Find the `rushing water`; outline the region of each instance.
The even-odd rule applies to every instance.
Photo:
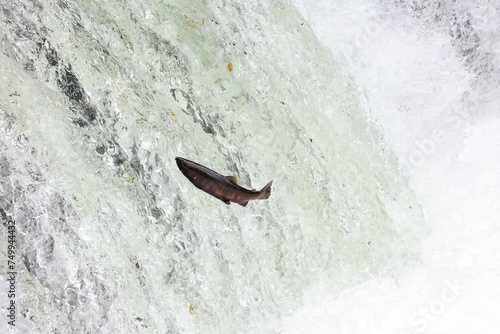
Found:
[[[36,333],[279,333],[281,320],[303,304],[304,291],[313,284],[332,297],[349,287],[378,275],[391,275],[420,261],[419,242],[427,232],[420,209],[399,168],[394,154],[375,124],[366,97],[328,49],[319,43],[306,21],[288,1],[34,1],[23,0],[0,2],[0,182],[2,281],[5,282],[6,220],[13,219],[17,228],[17,331]],[[244,187],[259,188],[274,179],[272,196],[266,201],[250,202],[246,208],[225,204],[193,187],[176,168],[175,156],[186,157],[228,175],[238,175]]]

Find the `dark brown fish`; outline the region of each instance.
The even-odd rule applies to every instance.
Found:
[[[238,185],[238,179],[233,176],[224,176],[206,167],[186,159],[178,157],[175,158],[178,166],[181,171],[196,187],[228,204],[231,202],[244,206],[251,200],[261,200],[269,198],[271,194],[271,189],[272,181],[267,184],[263,189],[259,191],[246,189]]]

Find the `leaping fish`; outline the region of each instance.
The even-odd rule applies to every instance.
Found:
[[[238,184],[238,178],[233,176],[224,176],[206,167],[184,158],[176,157],[176,163],[181,171],[196,187],[228,204],[233,202],[245,207],[250,200],[263,200],[269,198],[271,194],[271,186],[273,181],[271,181],[259,191],[245,189]]]

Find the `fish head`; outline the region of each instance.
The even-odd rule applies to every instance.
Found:
[[[175,158],[178,168],[184,173],[186,172],[188,168],[186,163],[185,159],[178,157]]]

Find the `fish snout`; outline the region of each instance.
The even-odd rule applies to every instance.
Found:
[[[186,163],[183,158],[177,157],[175,159],[178,167],[183,173],[187,171],[188,168],[187,167]]]

